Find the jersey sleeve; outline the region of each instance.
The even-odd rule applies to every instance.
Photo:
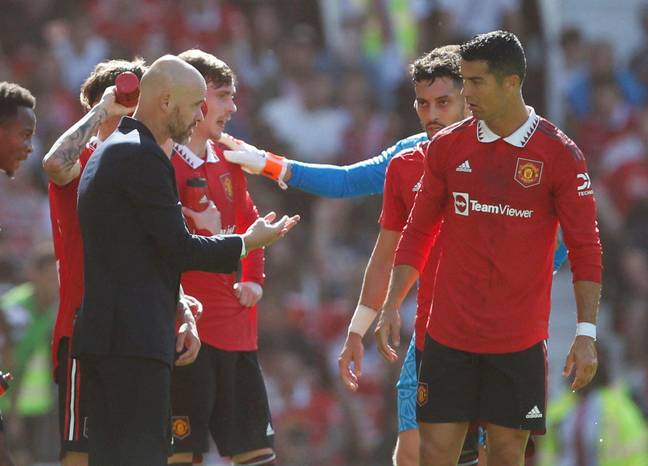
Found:
[[[409,212],[402,198],[399,194],[398,171],[398,166],[399,158],[394,158],[390,163],[387,169],[385,180],[382,208],[379,223],[384,229],[401,232],[406,223]]]
[[[420,142],[427,140],[425,133],[417,135],[404,139],[384,151],[379,155],[351,165],[341,166],[305,163],[291,160],[291,177],[288,181],[288,185],[294,188],[320,196],[332,198],[340,198],[378,194],[382,193],[387,165],[395,155],[405,149],[413,147]]]
[[[565,144],[565,149],[557,161],[554,173],[554,199],[555,207],[562,230],[574,281],[591,281],[600,283],[602,274],[602,252],[596,218],[596,209],[593,189],[583,154],[573,142],[568,140]]]
[[[417,269],[420,275],[424,268],[431,249],[438,234],[437,225],[441,218],[447,198],[447,185],[440,155],[439,141],[429,143],[426,153],[424,174],[421,183],[421,187],[415,199],[413,207],[396,250],[394,265],[409,265]]]
[[[257,208],[252,198],[247,189],[247,181],[244,174],[239,169],[234,172],[236,183],[237,194],[236,199],[236,233],[243,233],[257,220],[259,216]],[[265,269],[265,248],[259,248],[249,253],[245,258],[241,260],[241,281],[251,281],[263,286],[265,278],[264,267]]]

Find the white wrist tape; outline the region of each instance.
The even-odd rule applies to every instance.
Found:
[[[576,334],[577,336],[581,335],[590,337],[596,340],[596,325],[588,322],[579,322],[577,325]]]
[[[367,306],[360,304],[356,308],[353,316],[350,323],[348,330],[350,332],[356,333],[363,337],[368,329],[371,325],[375,319],[377,315],[377,311]]]

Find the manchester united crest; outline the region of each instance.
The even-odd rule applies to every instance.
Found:
[[[517,161],[514,179],[525,188],[535,186],[540,184],[543,167],[543,162],[519,157]]]
[[[220,176],[220,180],[225,194],[230,202],[234,201],[233,200],[234,191],[232,179],[230,173],[225,173]]]
[[[418,382],[417,393],[417,405],[422,406],[426,404],[428,400],[428,387],[427,383]]]
[[[172,416],[172,428],[173,436],[178,439],[182,440],[186,438],[190,435],[191,431],[190,422],[188,416]]]

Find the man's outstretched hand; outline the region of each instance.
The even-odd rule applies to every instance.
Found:
[[[282,218],[275,222],[276,216],[276,212],[271,212],[262,217],[257,219],[242,236],[245,246],[247,252],[263,247],[268,246],[284,236],[298,223],[300,219],[299,215],[289,217],[285,214]]]

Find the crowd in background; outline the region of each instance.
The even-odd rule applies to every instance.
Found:
[[[0,179],[0,316],[0,368],[16,372],[16,384],[0,402],[4,408],[12,446],[20,464],[57,462],[56,402],[49,364],[49,337],[57,304],[56,269],[51,244],[46,178],[39,162],[54,140],[83,114],[78,101],[79,87],[96,63],[106,59],[142,56],[149,62],[162,55],[199,47],[226,61],[237,75],[237,111],[226,131],[259,147],[300,160],[344,165],[373,156],[399,139],[420,131],[412,106],[413,90],[406,66],[417,56],[438,45],[457,43],[479,32],[503,28],[517,33],[526,49],[529,70],[524,89],[526,101],[543,115],[546,87],[558,85],[563,96],[565,121],[558,122],[586,153],[598,204],[605,259],[604,300],[611,313],[614,331],[622,339],[627,395],[648,415],[648,164],[648,46],[635,51],[627,64],[615,59],[614,45],[567,25],[562,32],[559,49],[547,49],[538,4],[533,0],[325,0],[6,0],[0,20],[0,80],[15,81],[32,90],[37,99],[37,149],[13,180]],[[399,368],[381,361],[368,337],[359,394],[347,393],[337,379],[337,358],[358,296],[363,272],[377,232],[381,197],[327,201],[293,190],[283,191],[265,178],[250,178],[251,191],[261,212],[299,213],[303,220],[293,233],[267,251],[266,286],[259,308],[260,354],[272,406],[280,465],[387,465],[396,434],[394,385]],[[559,79],[550,80],[544,65],[548,52],[563,57]],[[636,14],[648,45],[648,9]],[[410,333],[414,307],[411,301],[404,310],[405,331]]]

